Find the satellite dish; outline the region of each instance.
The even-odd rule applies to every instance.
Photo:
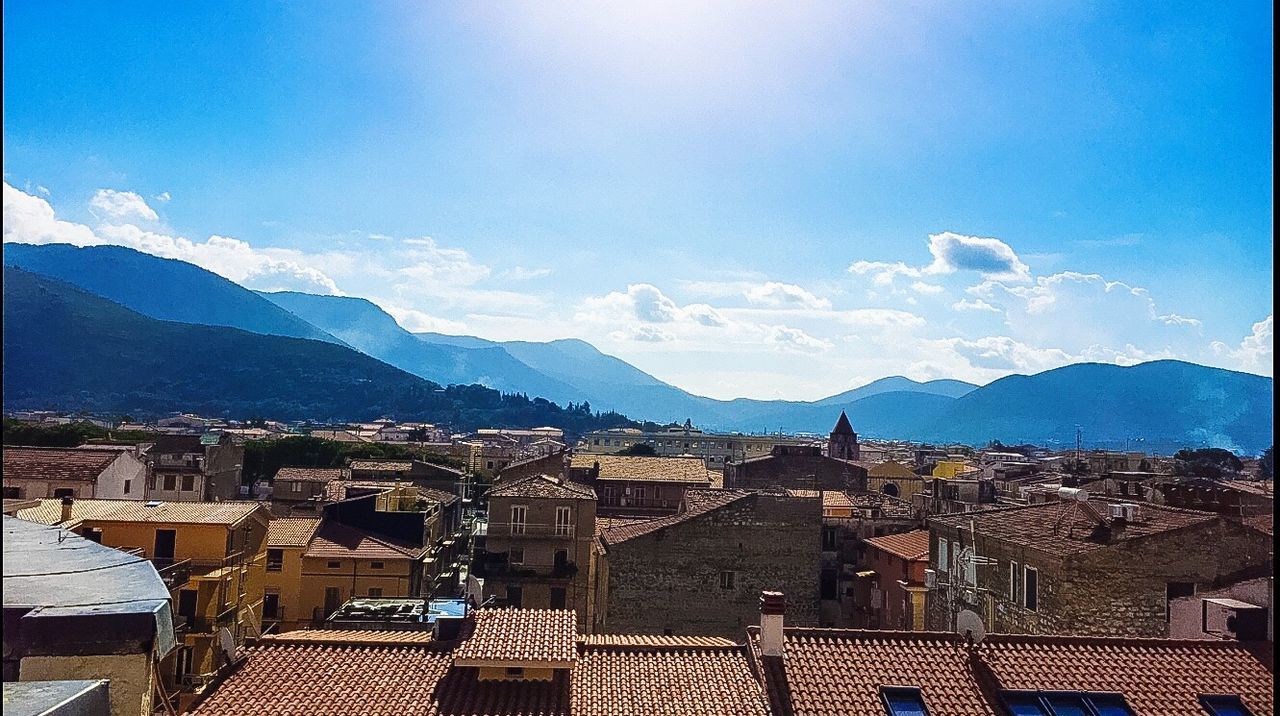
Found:
[[[958,633],[963,634],[972,639],[974,643],[980,643],[983,639],[985,635],[985,626],[981,618],[978,614],[971,610],[965,610],[960,611],[956,618],[956,629]]]
[[[234,639],[231,633],[226,627],[221,627],[218,632],[218,642],[220,650],[224,653],[228,663],[234,662],[235,653],[236,651]]]

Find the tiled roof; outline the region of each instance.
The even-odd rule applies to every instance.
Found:
[[[598,478],[602,480],[620,480],[662,482],[677,482],[710,485],[711,478],[703,459],[699,457],[669,457],[575,454],[571,461],[571,469],[592,469],[597,461],[600,466]]]
[[[658,531],[669,526],[676,525],[720,509],[752,495],[751,491],[741,490],[705,490],[691,489],[686,491],[683,509],[677,514],[610,528],[604,531],[601,537],[608,544],[616,544]]]
[[[5,480],[19,480],[32,479],[93,482],[121,455],[120,451],[112,449],[51,448],[33,447],[14,447],[4,446],[2,453],[2,472]]]
[[[331,468],[297,467],[280,467],[275,476],[275,480],[288,480],[326,483],[331,480],[343,478],[348,473],[345,469],[337,467]]]
[[[163,454],[205,454],[205,448],[201,441],[201,435],[162,435],[157,437],[151,448],[147,452],[152,455]]]
[[[314,430],[309,433],[313,437],[341,442],[370,442],[366,439],[345,430]]]
[[[592,639],[571,642],[576,659],[571,678],[561,672],[551,681],[479,681],[475,669],[450,665],[465,643],[451,650],[449,643],[431,643],[428,632],[390,632],[311,630],[264,637],[248,650],[247,659],[193,711],[198,716],[280,716],[300,714],[343,714],[453,716],[499,715],[560,716],[767,716],[764,694],[752,673],[746,648],[723,640],[680,637],[609,637],[618,643],[591,643]]]
[[[555,477],[544,475],[530,475],[499,485],[488,492],[488,498],[503,497],[572,499],[596,500],[596,495],[591,487],[570,481],[563,481]]]
[[[928,531],[923,529],[902,533],[885,535],[866,539],[865,544],[906,560],[915,560],[928,559],[930,548],[930,535]]]
[[[790,497],[805,498],[818,498],[821,496],[821,492],[817,490],[807,489],[788,489],[784,492]]]
[[[412,461],[381,461],[357,460],[351,462],[350,466],[352,470],[368,471],[398,471],[407,472],[411,470],[413,466]]]
[[[268,535],[267,544],[269,548],[305,547],[315,533],[321,522],[321,517],[285,517],[272,519],[268,525]]]
[[[360,559],[419,559],[425,551],[424,547],[381,536],[375,536],[365,531],[335,522],[326,522],[317,531],[304,552],[304,557]]]
[[[263,639],[278,643],[301,643],[364,644],[425,644],[435,641],[431,630],[405,630],[387,631],[352,629],[329,629],[309,629],[290,631],[262,637]]]
[[[852,509],[855,505],[852,499],[844,492],[835,490],[823,490],[821,494],[824,509]]]
[[[1108,547],[1106,539],[1095,534],[1096,522],[1081,512],[1078,503],[1057,501],[1033,505],[999,508],[931,518],[928,523],[967,529],[972,521],[977,533],[995,539],[1036,549],[1051,555],[1065,556]],[[1138,518],[1126,524],[1123,542],[1198,525],[1206,525],[1218,519],[1216,514],[1168,507],[1142,502],[1138,509]],[[1102,515],[1108,514],[1108,502],[1091,500],[1089,504]]]
[[[652,647],[675,648],[729,648],[739,645],[734,640],[718,637],[636,634],[587,634],[579,637],[580,643],[587,647],[602,646],[648,648]]]
[[[138,500],[92,499],[75,499],[72,506],[72,518],[64,526],[73,527],[83,522],[130,522],[235,525],[256,514],[265,522],[268,518],[269,511],[260,503],[244,501],[200,502],[145,502]],[[18,511],[17,518],[50,525],[61,523],[61,499],[40,499],[40,506]]]
[[[454,651],[455,663],[464,666],[490,663],[543,662],[550,664],[568,665],[577,659],[576,644],[576,613],[571,609],[532,609],[497,608],[476,610],[473,614],[474,628],[469,636]]]
[[[459,499],[459,496],[453,493],[438,489],[423,487],[417,488],[418,494],[428,501],[444,504],[449,504]]]
[[[686,716],[765,716],[768,712],[760,685],[751,672],[746,650],[740,645],[717,644],[583,644],[579,661],[573,671],[571,707],[572,714],[619,716],[665,716],[671,714]],[[675,640],[671,637],[652,637],[656,640]],[[631,637],[639,642],[644,637]]]
[[[1082,637],[988,635],[973,653],[956,634],[818,629],[786,629],[784,658],[761,658],[758,627],[748,629],[753,658],[761,667],[774,712],[806,716],[885,713],[878,692],[885,685],[918,687],[929,712],[962,716],[993,716],[1004,711],[995,702],[999,690],[1056,690],[1121,692],[1138,716],[1204,716],[1197,698],[1199,694],[1239,694],[1255,716],[1273,715],[1271,667],[1243,645],[1234,642]]]
[[[1246,526],[1262,532],[1268,535],[1274,535],[1274,513],[1250,517],[1246,517],[1241,522]]]

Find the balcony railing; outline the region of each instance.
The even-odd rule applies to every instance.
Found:
[[[545,524],[510,522],[505,523],[497,522],[491,522],[488,526],[488,536],[493,537],[500,536],[570,538],[574,537],[575,531],[575,524]]]
[[[568,562],[548,565],[544,564],[531,564],[525,563],[515,564],[499,561],[484,562],[482,567],[478,565],[473,566],[473,573],[481,577],[489,577],[510,578],[514,577],[533,578],[570,579],[578,573],[578,567],[574,562]]]

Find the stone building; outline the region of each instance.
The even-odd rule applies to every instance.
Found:
[[[72,448],[6,446],[2,452],[4,497],[9,499],[76,498],[106,498],[143,500],[146,496],[146,467],[133,452],[112,447]]]
[[[829,436],[827,451],[829,457],[845,460],[855,461],[861,458],[857,434],[853,430],[845,412],[842,410],[836,425]]]
[[[938,585],[929,594],[929,629],[954,630],[959,611],[976,612],[990,632],[1018,634],[1082,634],[1154,637],[1167,635],[1170,601],[1238,580],[1244,575],[1271,568],[1270,536],[1211,513],[1144,504],[1093,501],[1060,501],[930,518],[931,564]]]
[[[510,463],[497,472],[494,481],[495,485],[507,483],[518,479],[535,475],[546,475],[563,479],[569,479],[569,452],[562,450],[544,455],[531,457]]]
[[[816,493],[804,496],[737,490],[688,490],[680,513],[655,519],[624,521],[601,530],[595,631],[736,636],[757,617],[760,591],[784,589],[792,596],[786,614],[797,624],[817,625],[822,502]]]
[[[711,488],[715,482],[712,471],[708,470],[702,458],[690,456],[674,457],[628,456],[592,454],[573,455],[570,467],[570,479],[594,487],[598,496],[598,514],[604,516],[655,516],[675,513],[680,507],[686,490]]]
[[[821,496],[823,505],[820,592],[820,625],[831,627],[843,627],[866,624],[869,618],[870,567],[867,566],[866,543],[871,538],[917,530],[923,525],[923,513],[909,502],[880,493],[867,492],[851,493],[836,491],[822,491]]]
[[[240,439],[225,432],[210,432],[203,435],[162,435],[144,451],[149,473],[147,489],[148,499],[156,500],[197,502],[239,499],[245,447]]]
[[[855,462],[822,455],[821,447],[813,446],[776,445],[768,455],[725,464],[724,485],[725,489],[794,489],[848,491],[866,491],[868,473],[865,466]]]
[[[446,466],[415,459],[410,460],[388,459],[360,459],[351,461],[349,466],[351,479],[355,481],[380,481],[387,482],[408,481],[418,486],[451,492],[465,498],[472,497],[471,492],[472,483],[467,474],[459,470]]]
[[[484,596],[514,607],[572,609],[577,612],[579,625],[584,629],[589,625],[593,608],[591,586],[596,512],[596,494],[590,487],[546,475],[534,475],[508,482],[491,489],[488,495],[489,520],[483,538],[478,537],[471,573],[484,580]]]
[[[890,496],[910,501],[915,494],[924,491],[926,482],[924,477],[916,473],[909,466],[891,460],[874,464],[867,468],[868,475],[867,489],[874,492],[880,492]]]
[[[271,509],[274,516],[288,516],[296,512],[316,514],[328,500],[328,485],[332,482],[349,478],[349,470],[345,468],[317,468],[284,466],[278,470],[271,484]]]

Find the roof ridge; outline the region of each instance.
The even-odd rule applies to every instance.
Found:
[[[1172,648],[1202,647],[1229,650],[1243,650],[1250,642],[1221,639],[1174,639],[1162,637],[1144,637],[1068,634],[1032,634],[988,633],[981,644],[1052,644],[1057,643],[1107,645],[1156,645]],[[905,639],[918,641],[931,640],[951,641],[962,646],[965,642],[964,637],[954,632],[934,631],[883,630],[875,629],[820,627],[784,627],[785,635],[820,636],[832,638],[883,640]],[[758,636],[760,629],[759,625],[747,625],[746,630],[750,639]]]

